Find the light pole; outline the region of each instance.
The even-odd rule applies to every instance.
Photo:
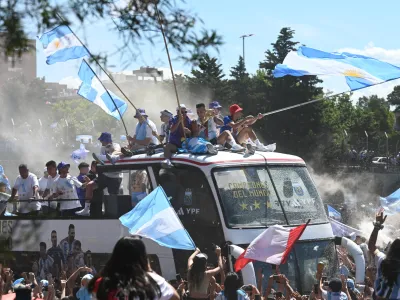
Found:
[[[365,132],[366,140],[366,149],[368,153],[368,135],[366,131],[363,132]]]
[[[243,62],[245,65],[245,38],[250,37],[255,35],[253,34],[246,34],[239,37],[242,38],[243,42],[243,50],[242,48],[243,54]]]

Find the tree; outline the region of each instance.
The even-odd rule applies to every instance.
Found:
[[[251,101],[249,93],[251,89],[251,80],[248,73],[246,72],[246,68],[242,57],[240,55],[239,60],[237,65],[231,68],[230,76],[233,78],[229,81],[232,91],[232,96],[230,100],[226,105],[234,103],[241,105],[248,105]]]
[[[264,61],[260,63],[260,68],[265,70],[265,75],[268,80],[270,85],[264,101],[264,106],[268,111],[272,111],[297,104],[306,102],[322,96],[322,88],[316,86],[323,81],[314,76],[293,77],[289,76],[281,78],[273,78],[272,73],[277,63],[281,63],[289,52],[294,50],[298,42],[293,41],[294,29],[286,28],[282,28],[276,42],[271,44],[273,49],[266,51],[266,57]],[[312,104],[310,105],[301,107],[282,112],[271,116],[267,116],[263,124],[263,131],[266,132],[265,138],[277,142],[279,151],[295,153],[302,156],[310,155],[316,147],[317,142],[316,137],[319,131],[321,115],[321,104]]]
[[[387,101],[392,105],[400,105],[400,86],[398,85],[399,86],[395,86],[393,90],[387,97]]]
[[[205,102],[216,99],[224,103],[229,99],[229,88],[222,69],[222,65],[217,63],[217,58],[212,58],[207,54],[201,58],[197,69],[193,69],[190,77],[187,77],[189,85],[191,92],[195,98],[203,102]]]
[[[137,45],[144,40],[153,44],[157,41],[161,41],[159,17],[165,29],[165,36],[170,46],[180,58],[188,62],[196,63],[209,47],[216,48],[222,44],[222,38],[213,30],[207,30],[197,26],[203,22],[196,15],[179,7],[176,1],[169,0],[129,1],[124,6],[118,5],[117,1],[93,0],[95,1],[75,0],[66,1],[61,4],[54,1],[46,0],[7,0],[0,3],[0,30],[2,34],[2,49],[4,56],[21,56],[24,52],[34,50],[29,45],[27,33],[31,31],[26,29],[23,24],[30,24],[33,28],[36,24],[37,30],[42,32],[61,24],[70,25],[72,19],[77,19],[82,27],[97,20],[109,17],[118,20],[112,29],[120,34],[123,44],[120,49],[122,53],[130,53],[131,57],[126,60],[134,58],[138,55]],[[102,57],[105,63],[107,57]]]

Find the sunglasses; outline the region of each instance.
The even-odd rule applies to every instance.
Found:
[[[187,111],[181,111],[182,114],[187,114]]]

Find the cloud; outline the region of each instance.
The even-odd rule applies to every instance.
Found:
[[[64,78],[59,81],[59,84],[66,84],[68,88],[74,89],[78,89],[81,83],[81,80],[79,78],[71,76],[69,76]]]
[[[400,49],[387,49],[379,47],[376,47],[373,42],[369,42],[364,48],[365,49],[349,48],[342,48],[337,51],[340,52],[347,52],[352,53],[359,54],[371,57],[384,61],[397,65],[400,65]]]

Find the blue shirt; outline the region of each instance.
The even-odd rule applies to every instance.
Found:
[[[91,296],[86,287],[81,287],[78,291],[76,295],[76,299],[77,298],[80,300],[90,300],[91,298]]]
[[[174,132],[170,131],[169,139],[169,143],[176,145],[177,147],[181,147],[182,142],[181,140],[184,136],[182,125],[179,125],[177,129]],[[170,120],[170,128],[179,122],[179,116],[177,115]],[[191,124],[191,120],[186,116],[185,120],[184,121],[184,126],[189,129],[190,129]]]
[[[226,130],[230,131],[231,133],[232,131],[232,127],[228,125],[231,121],[232,122],[231,116],[225,116],[223,120],[224,124],[225,125],[220,128],[220,133],[221,133]]]
[[[145,122],[139,123],[141,122],[139,122],[136,127],[135,134],[136,135],[135,137],[136,139],[141,141],[146,139],[146,135],[147,123]]]

